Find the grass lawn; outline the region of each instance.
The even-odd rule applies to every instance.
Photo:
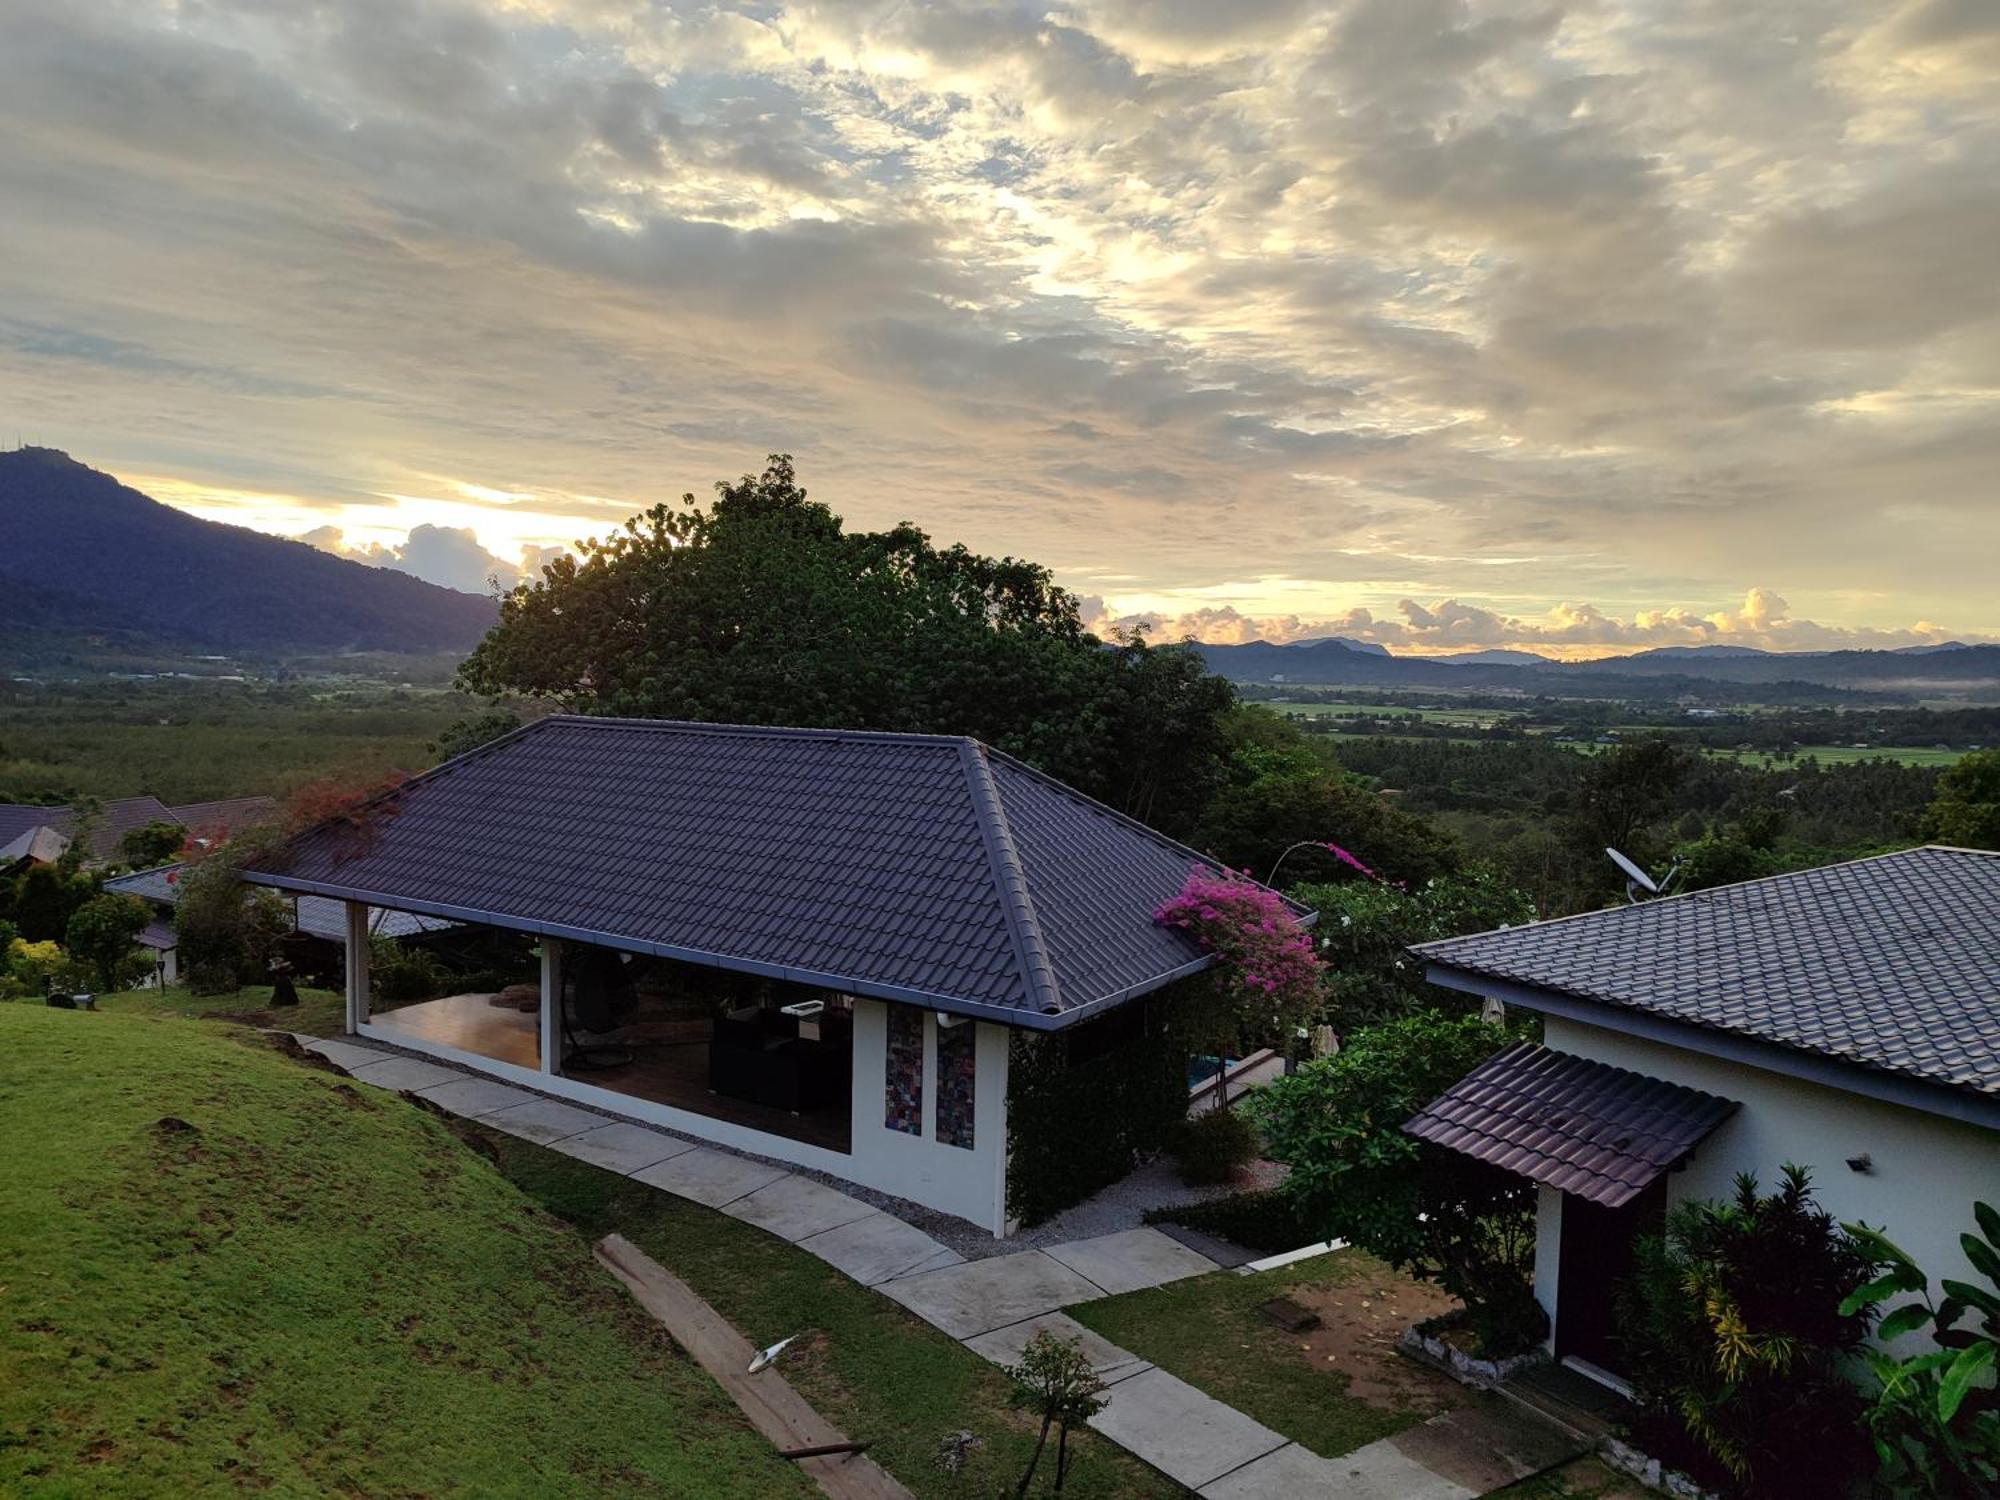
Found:
[[[759,1346],[789,1335],[805,1335],[784,1356],[785,1377],[851,1438],[873,1441],[871,1453],[911,1490],[926,1496],[990,1497],[1012,1492],[1033,1443],[1033,1426],[1006,1406],[1009,1384],[996,1368],[878,1294],[858,1285],[807,1253],[736,1220],[511,1137],[482,1131],[497,1151],[501,1172],[548,1211],[573,1224],[582,1244],[617,1230],[680,1276]],[[1073,1466],[1063,1493],[1080,1499],[1177,1495],[1181,1489],[1091,1432],[1072,1433]],[[961,1474],[948,1477],[933,1462],[940,1440],[963,1429],[980,1439]],[[1046,1459],[1035,1492],[1044,1493],[1053,1473]]]
[[[148,1016],[190,1017],[229,1021],[320,1036],[339,1036],[345,1029],[344,997],[339,992],[298,987],[299,1006],[273,1009],[269,1005],[271,986],[248,986],[234,994],[197,997],[181,986],[164,989],[141,989],[98,995],[96,1003],[101,1011]]]
[[[1364,1305],[1384,1314],[1383,1298],[1420,1296],[1414,1284],[1363,1252],[1348,1249],[1251,1276],[1222,1272],[1067,1308],[1076,1320],[1325,1457],[1336,1457],[1406,1428],[1461,1398],[1453,1384],[1390,1353],[1375,1354],[1342,1340],[1346,1352],[1329,1361],[1327,1338],[1286,1334],[1257,1310],[1261,1304],[1280,1296],[1339,1304],[1365,1321]],[[1433,1308],[1387,1320],[1396,1332]]]
[[[134,1016],[77,1013],[0,1003],[0,1283],[0,1494],[28,1496],[157,1496],[267,1491],[275,1495],[784,1497],[814,1492],[743,1420],[735,1407],[593,1261],[576,1233],[543,1213],[432,1115],[289,1057],[241,1030]]]

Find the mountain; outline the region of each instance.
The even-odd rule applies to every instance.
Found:
[[[1212,671],[1239,683],[1320,688],[1383,688],[1416,691],[1498,691],[1528,695],[1626,697],[1670,700],[1677,697],[1739,697],[1747,685],[1790,701],[1844,698],[1857,693],[1913,696],[2000,692],[2000,645],[1969,645],[1916,655],[1890,650],[1781,653],[1736,647],[1668,648],[1582,662],[1493,660],[1510,652],[1470,653],[1480,660],[1383,656],[1354,650],[1331,638],[1310,644],[1194,645]]]
[[[1529,651],[1507,648],[1488,648],[1432,657],[1427,659],[1452,665],[1507,665],[1536,666],[1549,664],[1552,659]]]
[[[1716,644],[1687,646],[1673,646],[1652,648],[1623,657],[1609,659],[1627,662],[1656,661],[1722,660],[1736,658],[1762,657],[1780,654],[1753,647]],[[1795,655],[1809,655],[1818,653],[1791,653]]]
[[[493,601],[324,553],[299,542],[201,519],[162,504],[55,449],[27,448],[0,454],[0,658],[79,645],[262,657],[363,650],[414,654],[468,650],[496,620]]]
[[[1358,641],[1351,638],[1334,636],[1330,637],[1309,638],[1286,643],[1292,646],[1309,646],[1331,643],[1359,653],[1383,656],[1391,655],[1387,647],[1376,643]]]

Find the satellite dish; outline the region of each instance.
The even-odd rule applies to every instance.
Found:
[[[1660,886],[1637,864],[1615,848],[1607,847],[1604,852],[1619,868],[1627,878],[1629,895],[1634,886],[1653,896],[1659,894]]]

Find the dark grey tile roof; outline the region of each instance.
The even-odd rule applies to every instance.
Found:
[[[157,905],[172,907],[178,902],[177,876],[184,866],[175,864],[109,878],[103,882],[104,889],[135,895]],[[345,908],[340,901],[326,897],[301,895],[295,898],[296,931],[337,942],[345,940]],[[379,908],[371,913],[370,930],[379,936],[401,939],[427,933],[446,931],[458,925],[445,919]]]
[[[92,858],[107,861],[116,855],[124,834],[154,822],[179,823],[172,810],[153,796],[141,796],[103,801],[92,841]],[[42,807],[19,804],[0,804],[0,846],[5,846],[33,827],[46,826],[66,835],[71,831],[76,814],[71,806]]]
[[[279,811],[278,803],[272,797],[259,795],[182,805],[171,809],[174,817],[196,835],[230,837],[248,827],[275,820]]]
[[[560,717],[551,717],[417,779],[388,797],[363,836],[322,827],[295,839],[283,864],[252,879],[656,953],[1046,1028],[1155,987],[1206,962],[1190,940],[1151,921],[1202,856],[967,738]]]
[[[1985,1095],[2000,1096],[2000,853],[1927,847],[1604,911],[1423,945],[1414,950],[1427,960],[1481,976],[1615,1005]]]
[[[1608,1207],[1624,1205],[1678,1163],[1739,1106],[1733,1101],[1529,1043],[1515,1044],[1489,1059],[1410,1119],[1404,1127],[1411,1135]]]

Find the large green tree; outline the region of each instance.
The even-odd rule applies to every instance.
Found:
[[[909,523],[878,532],[849,531],[831,510],[806,496],[788,456],[773,455],[763,473],[720,485],[713,504],[656,505],[606,541],[588,543],[503,599],[500,621],[463,665],[460,682],[475,693],[539,697],[576,712],[731,722],[972,734],[1167,829],[1187,830],[1220,779],[1224,753],[1219,721],[1234,701],[1233,690],[1186,651],[1129,640],[1107,646],[1084,630],[1075,600],[1037,564],[938,545]]]
[[[1922,826],[1923,836],[1936,842],[1968,848],[2000,849],[2000,750],[1986,750],[1965,755],[1940,777],[1936,796],[1925,813]]]

